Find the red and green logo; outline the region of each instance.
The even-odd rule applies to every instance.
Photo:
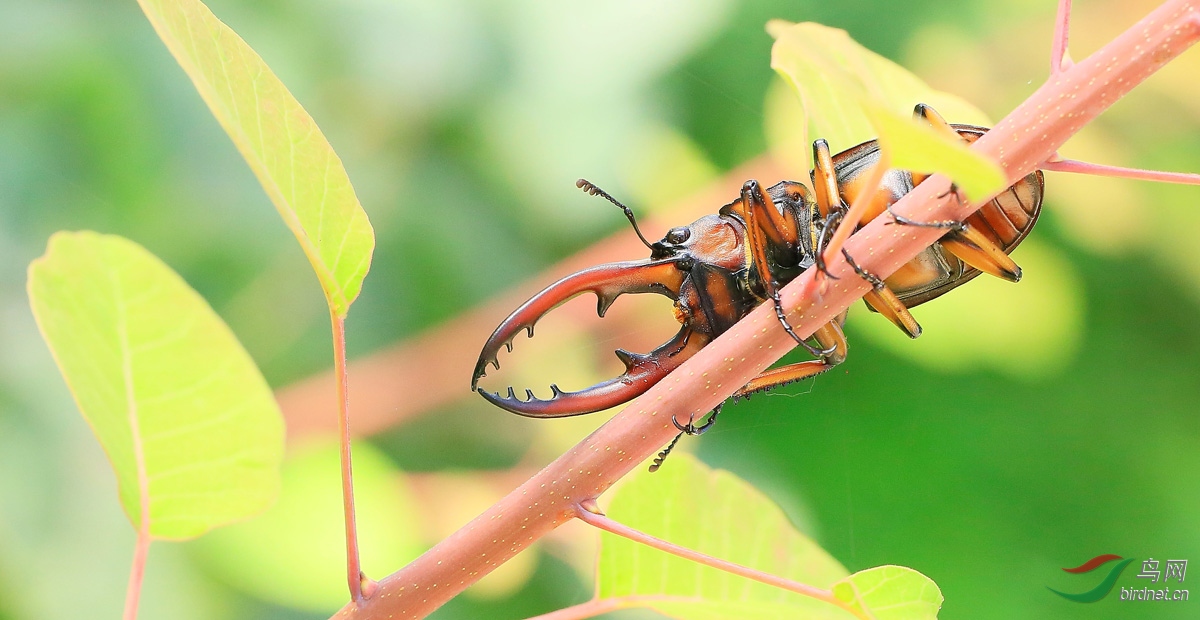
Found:
[[[1047,587],[1053,592],[1066,599],[1081,603],[1090,603],[1099,601],[1109,594],[1123,571],[1135,559],[1131,558],[1124,559],[1120,556],[1113,554],[1102,554],[1091,559],[1079,566],[1071,568],[1062,568],[1065,572],[1073,574],[1086,574],[1096,570],[1102,566],[1114,561],[1121,560],[1110,568],[1107,574],[1101,582],[1093,588],[1087,591],[1079,593],[1067,593]]]

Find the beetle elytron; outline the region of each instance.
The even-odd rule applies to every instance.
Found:
[[[672,228],[660,241],[649,243],[638,228],[632,211],[595,186],[581,179],[578,186],[621,207],[651,254],[648,260],[605,264],[570,275],[535,295],[504,320],[484,345],[472,376],[472,387],[491,402],[511,412],[530,417],[564,417],[609,409],[640,395],[764,301],[773,301],[781,326],[817,358],[768,370],[734,393],[737,398],[806,378],[828,370],[845,359],[847,348],[841,327],[845,313],[812,334],[819,346],[810,345],[793,332],[780,306],[779,288],[809,268],[821,268],[824,245],[856,197],[869,189],[866,179],[880,158],[878,142],[870,141],[833,156],[824,140],[814,142],[813,191],[797,181],[782,181],[764,191],[756,181],[746,181],[738,199],[687,226]],[[597,294],[599,316],[623,293],[658,293],[674,299],[676,317],[683,326],[674,338],[645,356],[617,349],[616,354],[627,368],[622,375],[577,392],[566,392],[551,384],[552,397],[541,401],[528,389],[524,401],[510,387],[506,396],[477,387],[489,363],[499,367],[496,355],[524,328],[532,337],[534,322],[556,306],[587,290]],[[874,284],[864,301],[915,339],[921,329],[907,309],[930,300],[984,272],[1016,282],[1022,274],[1008,254],[1030,231],[1039,215],[1044,187],[1041,171],[1031,173],[970,216],[965,222],[915,222],[891,213],[890,206],[928,176],[894,168],[886,172],[862,224],[886,212],[895,224],[945,228],[948,233],[884,281],[859,268],[845,255],[858,274]],[[971,143],[988,130],[970,125],[949,125],[927,105],[917,105],[913,116],[943,132],[952,132]],[[675,423],[682,433],[699,434],[712,425],[719,406],[702,426]]]

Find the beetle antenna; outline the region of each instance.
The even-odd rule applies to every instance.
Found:
[[[576,183],[577,187],[594,196],[601,196],[613,204],[622,209],[642,243],[648,248],[652,250],[654,249],[652,245],[645,237],[640,230],[636,221],[635,216],[632,210],[614,198],[609,194],[597,186],[581,178]]]

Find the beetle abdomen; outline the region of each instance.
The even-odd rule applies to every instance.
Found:
[[[1040,214],[1044,185],[1042,171],[1035,171],[1004,191],[966,220],[966,224],[976,229],[1009,254],[1031,230]],[[937,297],[977,276],[980,272],[964,263],[937,243],[924,251],[885,280],[907,307],[913,307]],[[868,141],[832,157],[842,199],[849,204],[860,190],[869,170],[879,159],[878,142]],[[891,202],[899,199],[914,187],[912,174],[896,170],[885,174],[883,187],[892,193]],[[967,143],[973,142],[986,132],[987,128],[957,124],[952,126]]]

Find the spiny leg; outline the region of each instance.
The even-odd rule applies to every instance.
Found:
[[[845,360],[848,349],[844,335],[838,323],[842,319],[836,319],[817,329],[814,336],[820,345],[827,348],[830,353],[821,359],[805,361],[769,370],[756,377],[736,392],[733,396],[734,400],[820,374],[841,363]],[[724,403],[715,407],[705,422],[698,427],[694,425],[694,418],[690,418],[687,425],[680,424],[673,416],[672,422],[680,431],[667,447],[658,454],[648,471],[657,471],[683,435],[696,435],[704,433],[712,427]]]
[[[842,252],[849,265],[854,269],[855,273],[872,285],[873,289],[863,297],[865,303],[878,312],[907,334],[911,338],[915,339],[921,335],[922,329],[903,302],[878,276],[859,266],[847,251],[843,248]]]
[[[894,221],[885,223],[920,227],[946,229],[949,233],[938,241],[942,247],[972,267],[989,274],[1014,282],[1019,281],[1022,273],[1020,268],[1005,251],[972,226],[961,222],[950,220],[919,222],[894,213],[889,207],[888,212]]]
[[[689,419],[689,423],[685,425],[681,425],[674,416],[671,421],[679,431],[690,436],[701,435],[711,428],[715,422],[717,417],[721,411],[724,403],[720,403],[710,412],[706,421],[698,427],[694,425],[694,417]]]
[[[961,139],[961,135],[937,112],[931,107],[923,103],[919,103],[914,107],[913,118],[915,121],[923,123],[937,131],[949,137]],[[931,175],[923,173],[913,172],[911,174],[914,186],[919,184]]]
[[[814,335],[820,344],[835,351],[824,359],[804,361],[768,370],[753,379],[732,395],[735,399],[742,398],[823,373],[844,361],[848,350],[844,334],[836,321],[831,321],[817,330]]]
[[[972,226],[964,225],[963,229],[943,237],[939,243],[947,250],[969,265],[991,275],[1013,282],[1019,281],[1023,275],[1020,268],[1005,251]]]
[[[653,461],[648,470],[651,473],[658,471],[679,440],[684,434],[683,432],[679,432],[674,438],[657,456]]]
[[[830,236],[837,227],[848,208],[842,201],[837,183],[836,174],[828,144],[823,138],[813,142],[813,164],[812,176],[818,213],[823,219],[822,227],[814,257],[815,266],[820,273],[833,280],[839,279],[829,272],[825,263],[824,254]]]
[[[972,267],[989,274],[1014,282],[1019,281],[1022,273],[1020,268],[1005,251],[972,226],[961,222],[949,220],[920,222],[895,214],[889,207],[888,212],[894,220],[886,223],[921,227],[946,229],[949,233],[938,241],[942,247]]]
[[[708,418],[703,424],[698,427],[694,425],[694,415],[689,418],[689,422],[685,425],[680,424],[674,416],[672,416],[672,422],[676,428],[680,431],[668,445],[657,455],[649,469],[650,472],[656,472],[662,465],[667,457],[672,451],[682,436],[687,435],[691,436],[703,434],[712,427],[724,404],[724,403],[719,404],[709,413]]]
[[[885,222],[885,226],[895,224],[920,227],[945,229],[949,231],[960,232],[967,227],[964,223],[953,220],[939,220],[927,222],[916,221],[898,214],[892,211],[890,204],[887,209],[888,214],[892,217],[892,221]]]
[[[825,250],[828,244],[831,231],[835,230],[840,221],[842,215],[840,212],[831,214],[825,218],[819,235],[814,253],[814,265],[817,270],[833,281],[841,279],[828,271],[824,256]]]
[[[823,140],[816,140],[814,144],[814,161],[813,178],[819,212],[827,213],[815,253],[815,267],[829,277],[836,279],[826,268],[824,258],[831,231],[835,229],[847,210],[841,199],[834,168],[827,143]],[[864,297],[864,301],[899,327],[912,339],[920,335],[922,329],[895,293],[888,288],[879,278],[860,268],[843,248],[842,253],[858,275],[872,284],[873,290]],[[918,106],[917,111],[925,110],[923,106]]]
[[[949,136],[960,138],[958,133],[936,110],[924,103],[919,103],[915,106],[913,118],[918,121],[924,122],[936,130]]]
[[[799,233],[793,227],[789,228],[787,221],[764,196],[760,185],[752,179],[744,184],[741,197],[747,218],[747,241],[765,293],[773,302],[777,318],[785,330],[798,344],[817,357],[823,357],[830,352],[814,348],[796,333],[788,321],[780,300],[779,285],[771,271],[771,265],[767,252],[768,243],[795,243]]]
[[[847,347],[844,335],[835,319],[820,328],[813,334],[818,342],[832,352],[823,359],[805,361],[769,370],[756,377],[733,395],[734,400],[820,374],[843,362],[846,356]],[[696,428],[693,417],[685,426],[672,417],[672,422],[680,431],[667,447],[658,454],[648,471],[657,471],[683,435],[700,435],[712,427],[724,403],[714,408],[706,422]]]
[[[786,331],[797,343],[808,351],[812,356],[820,358],[824,358],[832,353],[832,349],[822,349],[814,347],[805,340],[796,334],[786,317],[785,313],[782,307],[780,294],[777,288],[773,293],[771,298],[773,302],[777,318],[780,322]]]

